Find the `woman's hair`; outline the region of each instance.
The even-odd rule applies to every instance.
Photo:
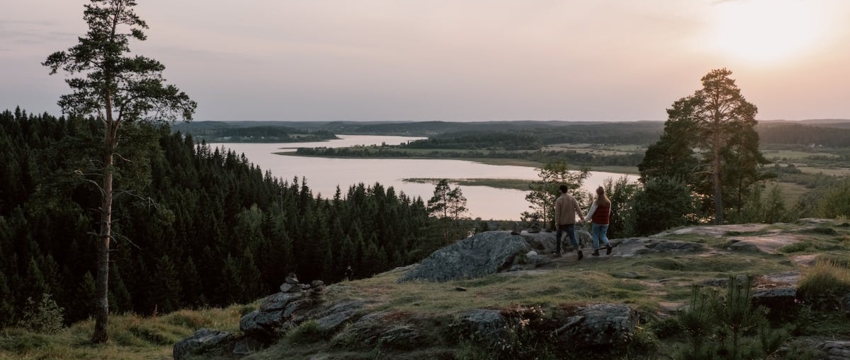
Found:
[[[596,201],[597,205],[610,205],[611,203],[610,199],[607,196],[603,187],[599,186],[596,190],[597,195],[597,199]]]

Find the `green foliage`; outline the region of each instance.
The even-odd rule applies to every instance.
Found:
[[[290,181],[274,178],[232,151],[194,144],[192,138],[170,133],[168,127],[147,129],[153,145],[131,149],[132,141],[120,142],[118,149],[123,154],[136,151],[135,159],[146,159],[149,174],[144,182],[116,172],[116,187],[136,190],[119,193],[114,202],[113,246],[110,250],[110,311],[152,314],[155,308],[160,314],[182,308],[207,305],[215,306],[252,301],[275,290],[289,271],[295,271],[303,282],[320,279],[329,284],[343,279],[346,265],[354,267],[356,279],[419,260],[433,250],[427,230],[438,223],[429,218],[423,201],[377,184],[352,186],[335,199],[317,198],[302,179]],[[6,326],[17,323],[28,296],[37,299],[43,292],[52,292],[58,305],[67,310],[65,319],[69,324],[92,316],[95,287],[95,246],[90,234],[98,231],[99,212],[91,211],[100,205],[98,189],[75,174],[90,171],[78,157],[88,156],[88,147],[71,146],[74,141],[86,138],[96,139],[102,127],[96,119],[58,118],[47,115],[18,117],[11,111],[0,112],[1,153],[10,161],[3,166],[15,166],[14,171],[1,174],[14,183],[27,185],[12,193],[0,188],[0,268],[10,295],[0,297],[0,313],[10,306],[13,315],[4,322]],[[360,266],[364,250],[374,249],[368,271]],[[311,221],[304,222],[301,215],[309,213]]]
[[[554,205],[556,200],[560,195],[559,187],[564,184],[568,188],[567,193],[573,196],[582,208],[587,208],[590,198],[580,190],[583,182],[589,175],[587,168],[579,171],[571,171],[567,161],[551,161],[536,169],[538,172],[539,180],[532,182],[529,186],[530,192],[526,195],[525,199],[530,202],[529,211],[521,213],[524,221],[536,217],[550,229],[554,229]]]
[[[752,278],[748,277],[744,282],[739,282],[736,277],[730,275],[725,293],[721,295],[712,290],[705,291],[695,286],[692,290],[689,306],[679,313],[679,320],[688,338],[688,347],[678,354],[677,358],[682,360],[715,359],[762,359],[774,356],[789,337],[788,333],[781,329],[771,329],[766,317],[767,309],[753,306],[750,294]]]
[[[684,330],[684,328],[678,317],[671,316],[661,320],[655,321],[648,324],[648,329],[659,339],[665,339],[681,335]]]
[[[724,222],[724,214],[731,207],[740,212],[746,197],[755,185],[771,176],[758,168],[768,163],[759,150],[759,137],[755,130],[757,107],[745,100],[734,80],[728,77],[733,73],[726,69],[714,69],[701,79],[703,87],[690,96],[680,99],[669,109],[664,133],[659,141],[649,147],[643,161],[639,166],[642,182],[661,177],[682,179],[690,190],[698,194],[703,201],[700,210],[720,225]],[[713,216],[707,214],[713,207]]]
[[[44,293],[38,301],[28,298],[20,320],[18,322],[18,326],[36,333],[49,334],[55,334],[63,328],[63,309],[57,305],[50,294]]]
[[[685,183],[677,179],[661,177],[651,179],[645,182],[643,188],[637,191],[633,198],[634,223],[632,227],[638,235],[651,235],[670,228],[682,226],[694,223],[695,219],[695,210],[694,203],[690,190]]]
[[[437,224],[443,236],[443,241],[442,245],[448,244],[453,240],[458,240],[458,237],[465,237],[467,231],[463,228],[461,220],[465,219],[467,199],[463,195],[459,185],[452,189],[449,185],[447,179],[440,179],[436,186],[432,198],[428,200],[428,205],[427,210],[429,214],[437,219]],[[377,249],[370,254],[376,257],[378,256]]]
[[[623,176],[616,180],[611,179],[607,179],[603,182],[603,186],[607,195],[611,201],[611,206],[610,221],[608,231],[608,238],[623,238],[635,235],[635,224],[634,198],[640,188],[639,184],[629,182],[627,177]]]
[[[774,184],[769,190],[767,194],[763,194],[761,186],[754,186],[751,192],[740,211],[734,214],[733,221],[739,223],[766,223],[770,224],[774,223],[787,222],[794,220],[792,214],[787,208],[782,192],[778,185]]]
[[[850,217],[850,180],[845,180],[823,190],[818,206],[819,216],[825,218]]]

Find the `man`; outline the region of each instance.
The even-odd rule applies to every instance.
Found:
[[[580,260],[583,258],[583,254],[576,239],[575,230],[576,214],[582,223],[584,216],[575,198],[567,193],[568,189],[567,185],[561,185],[559,188],[561,194],[556,201],[554,210],[555,216],[555,221],[557,229],[556,236],[556,249],[555,257],[561,257],[561,238],[563,231],[566,231],[570,239],[572,245],[577,251],[577,259]]]

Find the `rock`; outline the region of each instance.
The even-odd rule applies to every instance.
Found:
[[[617,251],[612,254],[612,256],[621,257],[630,257],[645,254],[658,252],[647,247],[646,244],[653,243],[653,240],[649,238],[626,238],[624,239],[619,239],[611,242],[612,246],[616,247]]]
[[[730,244],[726,249],[737,252],[752,253],[758,253],[762,251],[755,245],[747,242],[742,241],[738,241]]]
[[[298,285],[299,283],[299,282],[295,274],[294,273],[290,273],[285,279],[285,283],[287,284]]]
[[[458,319],[462,327],[469,330],[478,335],[483,339],[487,339],[495,342],[507,334],[505,327],[506,323],[505,319],[498,310],[478,309],[474,310],[470,310],[460,314]]]
[[[300,286],[301,290],[307,291],[305,290],[310,290],[311,286],[312,285],[306,284],[301,284],[297,285]]]
[[[696,243],[687,242],[667,241],[660,241],[651,243],[645,245],[646,247],[654,250],[660,252],[698,252],[704,249],[703,245]]]
[[[554,233],[545,232],[539,233],[529,233],[525,232],[527,233],[522,233],[522,237],[526,240],[531,248],[537,250],[538,253],[547,254],[554,252],[556,249],[556,241]]]
[[[581,229],[576,229],[575,232],[576,237],[579,244],[580,248],[592,247],[592,235],[588,231]],[[567,235],[564,235],[567,243],[569,243],[569,239]]]
[[[284,312],[281,310],[267,312],[256,310],[240,318],[240,330],[248,336],[265,341],[273,339],[277,334],[284,320]]]
[[[526,257],[536,256],[539,254],[535,251],[533,250],[526,253]]]
[[[319,329],[325,332],[332,332],[337,330],[344,324],[351,321],[363,307],[364,303],[360,301],[347,301],[335,304],[316,313],[309,316],[316,318],[316,322]]]
[[[300,292],[294,293],[281,292],[269,296],[263,299],[260,307],[260,311],[268,312],[285,309],[286,306],[292,302],[299,299],[304,295]]]
[[[773,319],[780,319],[796,313],[797,307],[797,301],[796,297],[797,293],[796,288],[772,288],[774,289],[757,290],[751,294],[751,300],[754,306],[764,306],[770,310],[768,316]]]
[[[297,284],[283,283],[280,287],[281,292],[286,293],[298,293],[302,292],[302,288]]]
[[[193,335],[178,342],[173,348],[173,358],[176,360],[186,359],[189,355],[198,354],[220,347],[225,343],[233,339],[233,335],[229,332],[212,330],[207,328],[203,328],[196,331]]]
[[[516,255],[524,254],[531,250],[526,241],[520,236],[516,236],[506,232],[483,232],[434,252],[418,266],[400,277],[398,281],[402,282],[414,280],[445,281],[480,277],[510,268]]]
[[[323,281],[319,280],[315,280],[310,283],[311,286],[313,288],[323,287],[325,285]]]
[[[392,326],[378,336],[378,343],[385,346],[398,350],[410,350],[419,348],[421,344],[422,336],[418,330],[411,325],[407,324]]]
[[[534,256],[528,256],[527,258],[527,262],[528,264],[533,266],[534,267],[538,267],[551,263],[551,259],[549,257],[537,255],[532,255]]]
[[[305,313],[312,308],[315,303],[315,300],[308,298],[304,298],[289,303],[283,311],[283,318],[287,319],[291,318],[294,314],[301,313]]]
[[[522,228],[521,230],[521,226],[519,222],[514,222],[513,226],[513,230],[511,231],[511,235],[520,235]]]
[[[826,341],[816,346],[816,349],[823,351],[828,356],[824,359],[833,360],[850,360],[850,341]]]
[[[232,354],[237,355],[243,356],[250,355],[256,353],[265,348],[265,345],[261,342],[253,339],[249,337],[245,337],[234,344]]]
[[[631,340],[633,336],[638,317],[637,312],[622,304],[594,304],[579,309],[574,315],[567,318],[561,327],[556,330],[557,339],[566,346],[575,347],[590,347],[608,345],[617,345],[625,343]]]

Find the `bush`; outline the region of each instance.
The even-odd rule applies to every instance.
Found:
[[[664,319],[650,323],[648,327],[650,331],[654,333],[656,337],[660,339],[664,339],[676,336],[682,334],[683,328],[678,318],[674,317],[668,317]]]
[[[811,304],[814,308],[825,310],[836,310],[840,308],[840,304],[841,298],[850,292],[850,269],[830,260],[818,260],[816,264],[806,273],[798,288],[798,292],[803,299]]]
[[[28,298],[21,317],[18,323],[18,326],[37,333],[50,334],[54,334],[63,328],[63,318],[64,309],[58,306],[54,300],[52,300],[50,294],[44,294],[41,298],[41,300],[37,302],[31,298]]]

